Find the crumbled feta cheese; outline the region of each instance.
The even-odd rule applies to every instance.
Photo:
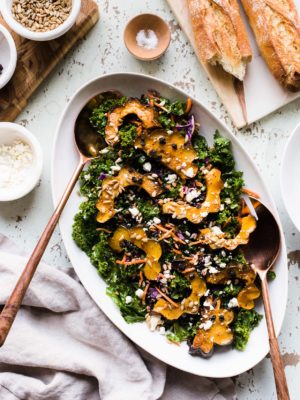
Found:
[[[149,162],[147,162],[143,164],[143,167],[144,171],[149,172],[151,171],[152,167],[151,163]]]
[[[111,171],[116,172],[116,171],[120,171],[121,170],[121,166],[117,165],[111,167]]]
[[[192,167],[189,168],[185,171],[183,171],[185,175],[191,178],[194,176],[194,171]]]
[[[194,189],[192,190],[187,193],[185,198],[188,203],[192,202],[195,198],[199,197],[200,193],[198,190]]]
[[[220,268],[225,268],[226,267],[226,263],[222,262],[219,264]]]
[[[6,189],[13,186],[17,187],[25,182],[30,174],[33,161],[33,156],[31,148],[28,144],[19,140],[15,140],[11,145],[5,144],[0,145],[0,189]]]
[[[214,234],[219,236],[222,235],[223,232],[221,230],[218,226],[213,226],[211,229]]]
[[[166,178],[167,183],[171,184],[175,182],[177,179],[177,175],[175,174],[168,174]]]
[[[125,301],[126,304],[128,304],[132,302],[132,297],[130,296],[126,296]]]
[[[215,274],[219,272],[218,269],[217,269],[214,267],[210,267],[209,269],[209,273],[214,274]]]
[[[211,320],[207,320],[206,322],[200,324],[199,328],[200,326],[200,328],[205,330],[205,331],[209,330],[212,326],[213,324]]]
[[[235,298],[230,299],[229,303],[228,304],[228,308],[232,308],[240,306],[239,305],[237,298],[233,297]]]
[[[133,207],[128,209],[132,216],[133,217],[134,217],[138,216],[140,212],[139,211],[136,207]]]
[[[142,298],[143,294],[144,293],[142,289],[138,288],[140,289],[138,289],[135,291],[135,295],[140,298]]]
[[[160,323],[161,325],[161,317],[156,315],[148,315],[146,319],[147,324],[150,330],[151,331],[155,331],[155,330]]]
[[[105,154],[109,152],[109,148],[107,147],[99,151],[100,154]]]
[[[159,328],[159,334],[164,335],[165,335],[165,326],[164,328],[163,326]]]
[[[154,223],[156,224],[160,224],[161,222],[161,221],[158,217],[154,217],[153,220]]]

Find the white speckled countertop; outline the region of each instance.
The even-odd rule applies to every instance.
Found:
[[[36,190],[21,200],[0,205],[0,232],[5,233],[28,252],[32,250],[41,232],[53,210],[50,185],[50,151],[56,126],[62,110],[76,89],[88,80],[105,73],[124,71],[132,71],[153,75],[175,84],[198,98],[232,129],[238,138],[246,147],[261,171],[275,198],[281,217],[287,242],[289,265],[289,298],[286,316],[280,338],[280,343],[292,400],[298,399],[300,391],[300,343],[299,339],[300,317],[300,234],[295,229],[283,207],[279,186],[279,174],[280,162],[284,146],[290,134],[300,120],[300,99],[266,118],[240,131],[234,129],[228,116],[195,56],[186,38],[163,0],[152,0],[138,1],[98,0],[101,16],[100,20],[94,29],[66,58],[39,89],[17,121],[31,130],[39,140],[44,150],[44,167],[41,181]],[[140,12],[152,12],[161,15],[169,24],[172,31],[172,40],[169,50],[160,60],[146,63],[135,60],[127,51],[122,40],[124,27],[129,19]],[[238,399],[247,400],[271,400],[276,398],[270,359],[266,359],[253,369],[236,378]],[[49,263],[63,266],[69,263],[58,229],[57,229],[43,258]]]

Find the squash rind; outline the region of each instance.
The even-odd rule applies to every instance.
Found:
[[[260,291],[255,284],[251,283],[253,284],[247,286],[238,293],[237,299],[239,306],[244,309],[249,310],[253,309],[255,306],[254,300],[260,297],[261,293]]]
[[[157,157],[161,158],[161,162],[168,168],[176,173],[183,179],[194,178],[198,171],[198,167],[193,162],[197,157],[197,153],[191,145],[186,145],[184,136],[177,132],[169,134],[163,129],[157,129],[142,137],[138,137],[135,141],[135,147],[142,150],[151,157]]]
[[[96,208],[99,210],[98,214],[96,218],[99,223],[104,223],[113,217],[116,213],[114,206],[114,202],[115,198],[119,196],[126,187],[131,186],[138,186],[144,189],[151,197],[155,197],[162,193],[163,190],[159,184],[145,175],[143,175],[131,168],[123,167],[119,172],[117,176],[111,176],[107,177],[103,180],[102,187],[99,198],[96,204]]]
[[[143,104],[137,99],[131,99],[121,106],[115,107],[112,111],[108,113],[107,118],[107,123],[105,129],[105,139],[108,145],[113,146],[119,141],[119,126],[122,124],[123,118],[130,114],[135,114],[141,121],[144,127],[148,129],[161,126],[160,125],[156,118],[156,114],[153,108]]]
[[[196,351],[199,350],[200,355],[206,358],[210,357],[213,353],[215,343],[220,346],[223,346],[231,344],[233,340],[233,334],[229,326],[234,318],[234,313],[229,310],[220,308],[221,302],[218,298],[215,308],[211,310],[205,311],[204,317],[202,321],[204,323],[212,320],[212,316],[214,319],[214,321],[209,329],[199,328],[196,334],[190,347],[190,354],[197,354]],[[219,318],[222,314],[222,320]],[[210,299],[211,305],[212,303],[212,299]]]
[[[152,280],[156,280],[158,275],[161,271],[161,267],[159,261],[162,254],[162,250],[160,244],[156,241],[148,238],[143,228],[139,227],[134,227],[130,229],[121,226],[116,230],[111,238],[110,238],[108,243],[113,250],[119,253],[123,251],[123,249],[121,246],[122,241],[125,240],[132,242],[136,246],[145,252],[147,260],[143,268],[144,274],[147,279]]]
[[[230,239],[226,239],[225,233],[221,231],[217,233],[211,228],[207,228],[200,230],[200,234],[199,241],[201,241],[201,244],[208,244],[213,250],[218,249],[225,248],[231,251],[237,248],[238,246],[247,244],[249,240],[250,234],[255,230],[256,226],[256,222],[255,218],[251,215],[247,215],[241,219],[241,226],[240,230],[238,234],[235,238]]]
[[[209,213],[214,213],[219,211],[221,205],[220,194],[223,187],[223,182],[221,178],[221,173],[218,169],[214,168],[207,173],[205,177],[207,190],[205,201],[202,203],[200,208],[194,207],[184,202],[178,203],[173,201],[169,201],[163,204],[162,209],[163,213],[172,214],[174,218],[181,219],[186,218],[191,222],[195,224],[199,224]]]
[[[197,314],[199,310],[200,302],[200,298],[203,296],[207,289],[204,280],[197,275],[191,279],[189,278],[191,285],[192,289],[191,293],[187,298],[183,299],[181,303],[178,303],[178,308],[168,302],[162,298],[158,300],[154,306],[153,311],[157,312],[164,316],[167,320],[176,320],[181,316],[186,313],[191,314]]]

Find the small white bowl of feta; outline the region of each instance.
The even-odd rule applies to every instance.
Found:
[[[43,162],[43,156],[41,147],[35,136],[24,127],[14,123],[0,122],[0,201],[10,201],[19,199],[32,191],[39,181],[41,175]]]

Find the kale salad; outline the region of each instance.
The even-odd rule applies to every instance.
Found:
[[[199,135],[199,123],[191,113],[192,102],[170,101],[154,91],[149,91],[139,99],[115,95],[89,107],[88,122],[92,128],[97,130],[104,143],[98,158],[94,159],[80,177],[81,194],[83,199],[73,225],[73,240],[88,256],[107,285],[107,294],[114,300],[127,323],[146,321],[150,329],[166,336],[168,340],[177,344],[187,340],[190,354],[207,357],[212,356],[215,346],[231,345],[240,351],[245,348],[251,332],[263,317],[255,311],[255,301],[261,294],[255,273],[244,258],[243,248],[257,225],[242,197],[244,184],[242,172],[236,170],[230,141],[215,131],[213,146],[209,146],[205,138]]]

